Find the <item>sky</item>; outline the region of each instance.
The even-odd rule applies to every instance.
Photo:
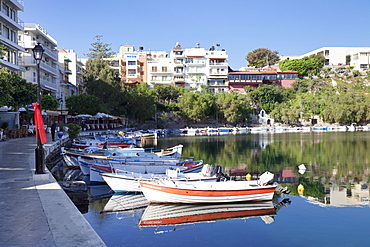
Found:
[[[220,44],[220,49],[225,49],[229,57],[229,65],[232,69],[236,70],[247,65],[245,58],[248,53],[259,48],[266,48],[272,51],[278,51],[280,55],[301,55],[322,47],[370,47],[370,0],[312,0],[308,1],[298,0],[235,0],[221,1],[199,0],[172,1],[168,0],[106,0],[102,1],[92,0],[24,0],[24,12],[19,12],[19,18],[26,23],[37,23],[47,31],[52,37],[58,41],[58,48],[71,49],[77,53],[79,58],[85,58],[96,35],[102,35],[102,42],[110,44],[111,50],[118,53],[120,45],[133,45],[137,49],[142,46],[146,50],[170,52],[178,41],[183,48],[194,48],[196,43],[200,43],[200,47],[208,49],[213,45]]]

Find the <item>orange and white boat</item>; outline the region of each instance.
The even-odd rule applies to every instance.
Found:
[[[144,182],[140,181],[141,190],[149,202],[158,203],[225,203],[251,201],[259,201],[272,200],[276,188],[279,184],[269,184],[269,182],[273,180],[274,175],[269,172],[264,172],[258,180],[244,181],[232,181],[212,182],[196,181],[192,182],[169,180],[161,180],[149,182]]]

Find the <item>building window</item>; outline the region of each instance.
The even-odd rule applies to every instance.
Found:
[[[2,35],[6,38],[9,39],[10,37],[10,31],[8,27],[3,26],[3,31]]]
[[[136,75],[136,71],[134,70],[128,70],[128,75],[132,75],[130,76],[135,75]]]
[[[153,66],[152,69],[153,72],[157,72],[157,67],[155,66]]]
[[[9,16],[9,7],[5,4],[3,2],[2,7],[2,11],[5,15]]]
[[[136,61],[128,61],[128,65],[130,66],[131,65],[135,66],[136,65]]]
[[[15,12],[16,11],[12,10],[10,12],[10,18],[15,21],[16,21]]]
[[[167,81],[167,76],[162,76],[162,81]]]
[[[193,63],[193,58],[186,58],[185,61],[185,63]]]
[[[157,76],[152,76],[151,79],[152,81],[156,81],[157,80]]]
[[[16,38],[16,34],[15,31],[11,30],[10,40],[15,43],[17,42]]]
[[[167,72],[167,67],[162,67],[162,72]]]

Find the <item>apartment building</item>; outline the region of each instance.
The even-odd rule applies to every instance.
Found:
[[[0,44],[5,46],[8,50],[1,51],[0,58],[0,66],[8,68],[11,71],[20,75],[24,69],[19,63],[19,54],[24,51],[24,48],[18,44],[18,33],[23,31],[23,25],[22,21],[18,17],[18,11],[24,11],[23,1],[15,0],[0,0],[1,7],[0,18]]]
[[[209,90],[214,92],[227,91],[228,89],[228,70],[229,72],[228,63],[228,56],[224,49],[219,49],[220,44],[216,44],[216,47],[212,46],[206,54],[207,60],[207,69],[208,73],[207,78],[207,83]]]
[[[37,84],[37,64],[35,59],[34,59],[32,50],[38,42],[43,48],[46,51],[44,51],[42,59],[40,62],[40,81],[42,92],[42,94],[48,94],[53,96],[56,98],[57,93],[59,90],[59,82],[58,78],[59,74],[58,67],[58,60],[57,41],[43,28],[39,24],[31,23],[24,23],[24,30],[19,36],[18,44],[24,47],[24,52],[20,54],[20,58],[22,65],[25,69],[22,77],[28,81]]]
[[[147,59],[147,83],[150,88],[153,88],[155,84],[164,85],[174,85],[173,78],[174,78],[173,73],[174,66],[173,65],[173,61],[172,59],[168,57],[168,53],[164,51],[150,51],[146,53]]]
[[[134,85],[138,83],[143,82],[147,83],[147,58],[146,54],[140,46],[139,51],[135,51],[134,46],[125,45],[120,47],[119,55],[120,73],[122,82],[129,85]]]
[[[189,48],[183,49],[179,43],[176,43],[176,46],[171,50],[170,59],[174,65],[173,74],[173,84],[180,87],[189,88],[193,88],[196,90],[201,90],[202,86],[206,86],[210,91],[215,92],[223,91],[227,90],[228,86],[227,80],[228,76],[228,56],[225,50],[219,50],[220,45],[212,46],[208,50],[201,48],[198,42],[194,48]]]
[[[168,85],[172,85],[185,88],[194,88],[194,90],[199,90],[204,86],[208,86],[209,90],[216,92],[227,90],[228,57],[225,50],[219,50],[213,46],[208,50],[201,48],[199,44],[192,48],[183,49],[178,42],[169,54],[165,51],[143,51],[143,47],[136,51],[133,46],[121,46],[120,50],[121,68],[121,80],[126,83],[130,84],[143,82],[147,83],[149,87],[153,88],[155,84]]]
[[[84,92],[84,81],[83,76],[84,64],[82,60],[78,58],[77,53],[73,50],[61,49],[57,49],[58,51],[59,76],[60,89],[56,97],[60,102],[60,106],[61,112],[66,108],[65,103],[67,98],[71,96],[80,94]]]
[[[58,51],[58,62],[60,67],[64,68],[64,78],[63,82],[72,84],[75,88],[70,88],[68,95],[80,94],[83,92],[84,88],[84,78],[83,80],[84,62],[80,59],[79,59],[77,54],[74,50],[62,49],[57,49]]]

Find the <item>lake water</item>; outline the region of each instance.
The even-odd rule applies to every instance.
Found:
[[[369,246],[370,239],[369,174],[369,162],[370,132],[304,132],[298,133],[251,134],[237,135],[181,137],[167,137],[158,140],[158,149],[166,148],[180,143],[184,145],[183,156],[191,156],[213,165],[221,165],[226,172],[242,169],[252,174],[262,173],[267,170],[275,174],[277,180],[293,192],[288,195],[276,195],[272,203],[242,203],[227,205],[156,205],[146,206],[142,195],[109,195],[109,187],[105,185],[90,186],[90,203],[84,216],[108,246],[231,246]],[[301,164],[306,165],[306,170],[302,175],[296,167]],[[301,183],[304,188],[303,193],[299,193],[297,188]]]

